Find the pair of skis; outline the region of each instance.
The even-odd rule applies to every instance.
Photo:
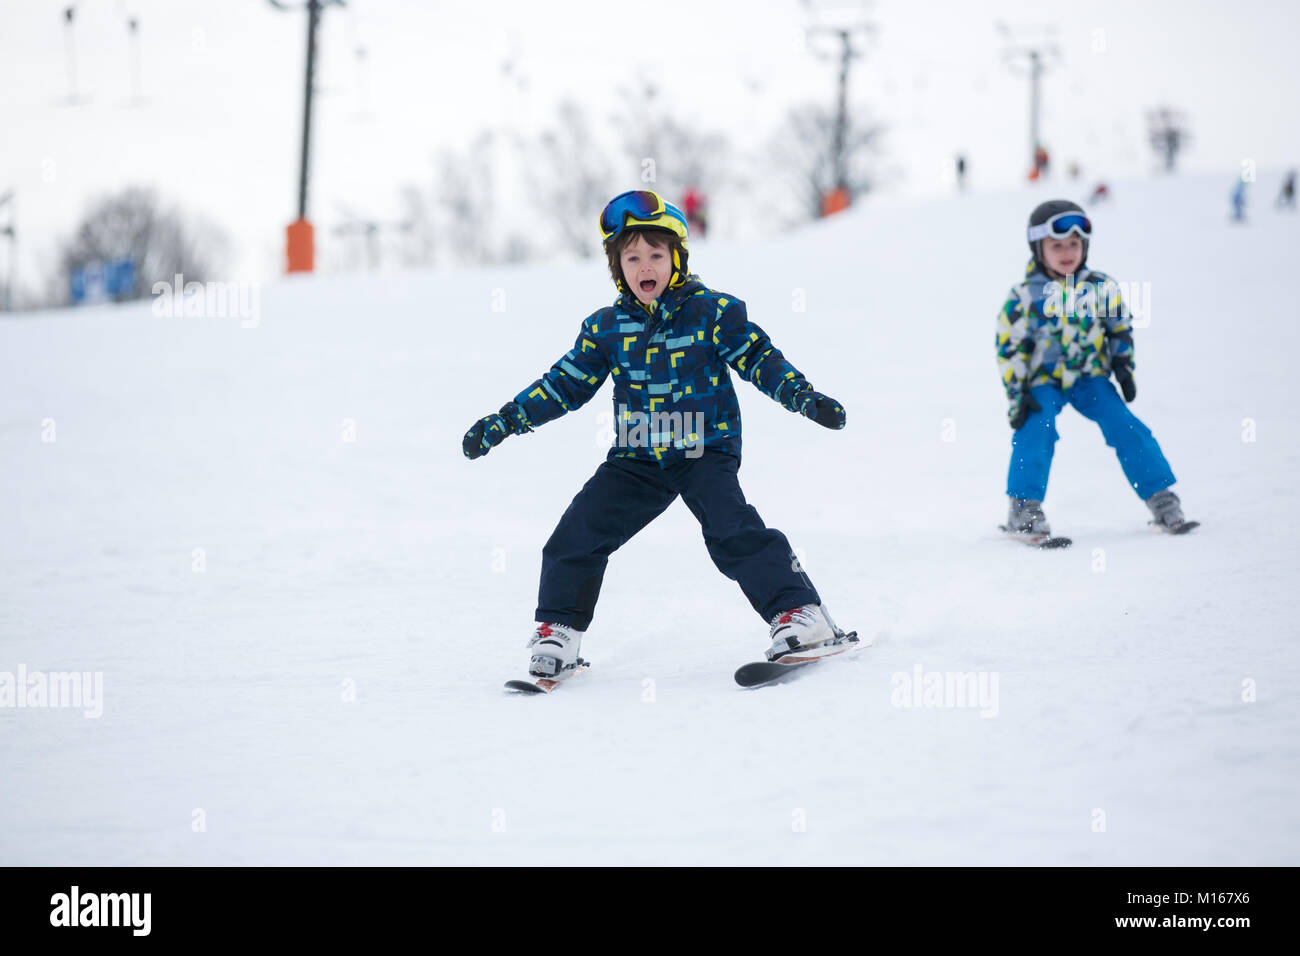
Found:
[[[734,678],[740,687],[755,688],[777,682],[810,665],[825,659],[853,653],[864,646],[855,632],[837,632],[834,638],[816,647],[792,651],[771,661],[752,662],[741,666],[735,673]],[[561,679],[546,678],[507,681],[504,686],[506,691],[528,695],[552,693],[556,688],[578,676],[590,666],[580,658],[572,668],[572,673]]]

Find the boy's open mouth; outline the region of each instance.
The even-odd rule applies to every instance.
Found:
[[[639,284],[641,291],[649,293],[654,290],[657,285],[657,280],[642,280]]]

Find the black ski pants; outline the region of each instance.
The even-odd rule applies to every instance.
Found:
[[[746,598],[766,623],[783,611],[805,604],[821,603],[816,590],[794,556],[787,539],[779,530],[767,528],[755,508],[747,503],[738,481],[739,458],[724,452],[706,449],[702,455],[663,466],[656,462],[611,457],[601,464],[570,504],[544,547],[536,620],[562,624],[585,631],[593,618],[609,556],[668,508],[679,494],[701,526],[706,547],[714,564],[727,577],[739,584]],[[666,595],[680,586],[671,567],[658,569],[653,579],[662,586]]]

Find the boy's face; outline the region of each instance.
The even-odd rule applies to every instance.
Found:
[[[1046,238],[1042,240],[1042,257],[1049,270],[1059,276],[1067,276],[1073,273],[1082,262],[1083,246],[1081,238],[1075,234],[1063,239]]]
[[[668,244],[656,247],[647,242],[643,236],[637,234],[621,252],[621,266],[625,282],[641,303],[649,305],[666,290],[673,271],[671,248]]]

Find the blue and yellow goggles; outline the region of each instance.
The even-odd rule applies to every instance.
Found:
[[[1083,213],[1076,211],[1064,211],[1050,218],[1044,223],[1028,227],[1027,238],[1030,243],[1045,238],[1063,239],[1075,233],[1086,240],[1091,234],[1091,222]]]
[[[662,228],[675,233],[685,243],[688,239],[688,226],[685,216],[680,209],[664,200],[656,192],[647,190],[635,190],[622,193],[611,200],[600,214],[599,221],[603,241],[607,242],[630,226]]]

